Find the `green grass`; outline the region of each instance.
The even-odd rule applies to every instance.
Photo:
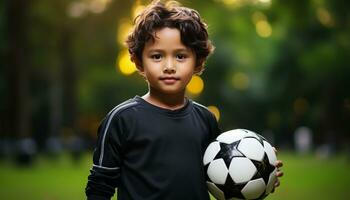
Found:
[[[44,157],[40,157],[35,165],[29,168],[17,167],[9,163],[2,164],[0,167],[0,193],[1,199],[14,200],[24,199],[31,200],[63,200],[84,199],[84,189],[91,164],[90,158],[86,157],[77,165],[73,164],[67,156],[62,156],[57,160],[51,160]]]
[[[26,199],[27,200],[72,200],[85,199],[84,190],[91,163],[90,155],[85,155],[80,164],[73,164],[66,154],[57,160],[50,160],[44,157],[40,157],[35,165],[29,168],[19,168],[10,163],[4,162],[0,163],[0,195],[1,199],[12,200]],[[297,156],[293,154],[284,152],[279,154],[279,159],[283,160],[284,164],[283,170],[285,175],[281,180],[281,186],[271,195],[267,199],[274,200],[281,199],[285,200],[294,199],[316,199],[320,200],[325,199],[349,199],[350,195],[350,190],[348,184],[350,176],[350,163],[346,161],[345,156],[338,156],[328,159],[318,159],[312,156]]]
[[[275,194],[272,194],[269,199],[277,200],[278,199],[316,199],[320,200],[325,199],[349,199],[350,197],[349,181],[350,177],[350,163],[345,156],[336,156],[329,159],[320,159],[310,155],[304,156],[298,156],[289,153],[279,154],[279,158],[284,162],[284,166],[282,169],[285,174],[283,178],[281,178],[281,186],[277,188]]]

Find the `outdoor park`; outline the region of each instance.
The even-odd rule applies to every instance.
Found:
[[[187,96],[209,108],[215,115],[223,131],[239,128],[249,129],[262,135],[278,149],[278,158],[283,161],[281,184],[267,199],[348,199],[350,195],[348,186],[350,163],[350,81],[349,77],[350,25],[349,1],[300,0],[179,0],[183,5],[197,9],[208,25],[209,36],[216,48],[205,64],[206,68],[201,76],[194,76],[186,89]],[[33,0],[5,0],[0,3],[0,94],[0,199],[56,200],[85,199],[85,188],[92,163],[92,154],[97,138],[97,129],[104,116],[116,105],[136,95],[143,95],[147,90],[147,86],[131,61],[124,43],[136,15],[151,1],[141,0],[126,1],[118,0],[65,0],[55,1]]]

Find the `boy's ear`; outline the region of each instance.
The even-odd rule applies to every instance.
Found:
[[[136,64],[135,62],[137,70],[140,75],[145,78],[146,77],[145,74],[144,67],[143,69],[142,65]]]
[[[204,69],[203,65],[199,65],[201,66],[197,66],[194,71],[194,74],[199,75],[201,75],[204,70]]]
[[[197,65],[194,70],[194,74],[201,75],[201,74],[204,70],[204,60],[200,60],[197,64]]]
[[[133,61],[137,69],[139,74],[144,77],[144,70],[142,66],[142,62],[138,59],[135,57],[133,56],[131,57],[132,63]]]

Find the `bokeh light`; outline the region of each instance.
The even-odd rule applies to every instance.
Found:
[[[218,122],[220,119],[220,110],[218,109],[219,108],[213,105],[207,107],[215,116]]]
[[[188,92],[193,95],[198,95],[203,91],[204,87],[204,82],[200,76],[194,75],[196,76],[193,76],[190,82],[187,86],[186,88],[187,92]]]
[[[252,16],[252,20],[255,25],[256,31],[259,36],[265,38],[270,37],[272,33],[272,28],[270,24],[267,20],[267,18],[265,14],[259,11],[255,11]]]
[[[228,6],[234,7],[238,7],[242,5],[242,0],[222,0],[223,3]]]
[[[321,24],[327,27],[332,27],[334,24],[333,18],[332,17],[327,9],[321,7],[317,9],[317,17]]]
[[[122,19],[119,24],[121,24],[118,27],[117,35],[116,39],[118,44],[119,43],[120,45],[124,45],[124,44],[126,40],[128,35],[132,28],[132,26],[131,22],[128,22],[130,21],[126,19]]]
[[[234,73],[232,77],[232,84],[235,89],[240,90],[245,90],[249,87],[250,83],[250,79],[246,73],[240,72],[236,72],[238,73]]]
[[[88,1],[74,1],[68,4],[67,11],[68,16],[75,18],[81,17],[88,13],[89,12],[97,14],[101,13],[105,11],[108,5],[111,1],[112,0],[90,0]]]
[[[142,11],[145,9],[145,6],[138,3],[136,3],[132,10],[133,19],[137,17],[141,12]]]
[[[257,34],[261,37],[266,38],[270,36],[271,36],[272,32],[272,29],[270,24],[266,21],[258,21],[256,24],[256,30]]]
[[[137,71],[135,64],[130,60],[130,58],[129,54],[127,50],[124,50],[120,52],[117,59],[116,66],[123,75],[130,75]]]
[[[237,9],[244,6],[252,5],[256,5],[263,6],[267,7],[271,5],[271,0],[214,0],[221,3],[222,3],[226,6],[233,9]]]
[[[269,5],[271,4],[271,0],[258,0],[258,2],[262,4]]]
[[[105,10],[107,5],[111,0],[91,0],[88,4],[89,10],[93,13],[101,13]]]
[[[68,5],[67,9],[67,13],[69,17],[76,18],[81,17],[86,13],[87,9],[88,9],[86,4],[82,2],[72,2]]]

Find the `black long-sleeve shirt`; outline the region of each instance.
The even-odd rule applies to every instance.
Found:
[[[137,96],[117,106],[103,120],[98,131],[98,142],[93,155],[93,164],[86,188],[86,194],[89,200],[104,200],[109,199],[115,194],[115,188],[118,188],[117,198],[121,200],[209,200],[202,161],[204,152],[209,143],[219,134],[219,129],[214,115],[204,107],[188,99],[184,107],[173,111],[155,106]]]

